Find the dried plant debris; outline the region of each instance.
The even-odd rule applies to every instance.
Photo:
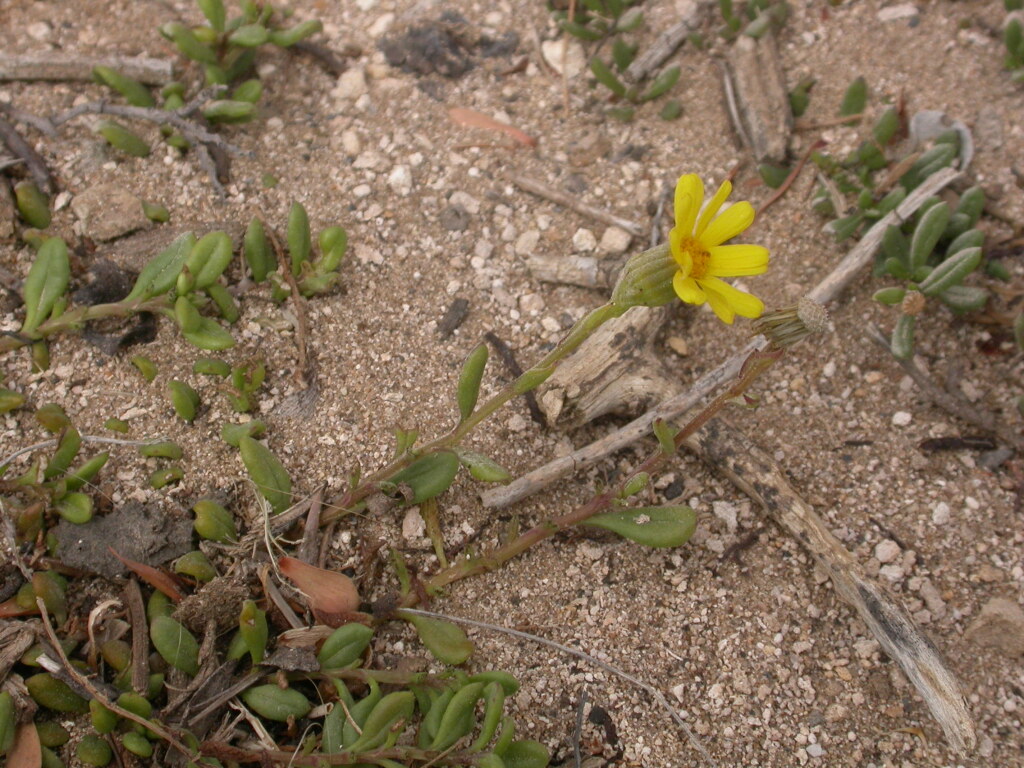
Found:
[[[456,79],[463,76],[475,66],[474,55],[486,57],[509,56],[518,49],[518,35],[511,30],[495,40],[482,35],[456,11],[445,11],[437,20],[416,24],[399,34],[388,35],[378,44],[389,64],[408,72],[423,76],[437,74],[450,79]]]

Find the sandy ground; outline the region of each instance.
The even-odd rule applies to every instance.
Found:
[[[525,173],[646,226],[664,184],[689,171],[715,184],[741,162],[737,191],[756,205],[770,195],[733,138],[724,106],[715,13],[707,13],[708,51],[686,45],[673,57],[684,73],[673,94],[685,107],[680,120],[666,123],[649,104],[627,125],[605,117],[603,96],[575,76],[566,113],[561,79],[540,65],[536,42],[557,36],[542,2],[296,2],[297,17],[323,19],[327,44],[362,48],[350,67],[364,74],[341,83],[309,59],[270,52],[259,66],[265,89],[261,121],[226,131],[249,155],[235,159],[226,201],[219,201],[194,159],[160,147],[139,161],[105,150],[81,119],[50,140],[28,133],[57,172],[63,204],[98,183],[111,182],[170,209],[173,226],[262,216],[281,227],[292,199],[303,202],[316,229],[340,223],[351,241],[340,292],[310,303],[311,345],[323,388],[312,417],[295,420],[277,410],[294,389],[295,337],[263,289],[246,296],[231,362],[262,354],[270,372],[259,405],[271,449],[286,463],[300,494],[325,484],[336,493],[356,462],[369,469],[386,460],[396,425],[438,435],[452,423],[454,385],[463,357],[489,330],[507,342],[522,363],[536,359],[602,297],[597,291],[538,282],[526,267],[523,233],[538,233],[532,251],[571,255],[606,226],[523,192],[501,178],[503,170]],[[864,337],[866,324],[893,320],[870,296],[882,284],[866,276],[833,307],[836,334],[797,351],[763,382],[761,408],[730,417],[778,460],[848,548],[906,601],[959,674],[979,730],[979,752],[964,759],[952,754],[919,698],[797,543],[766,521],[747,498],[692,458],[681,457],[657,485],[652,504],[673,495],[696,508],[701,523],[691,544],[674,551],[651,551],[618,539],[572,537],[549,541],[492,575],[457,585],[434,609],[521,629],[585,650],[663,690],[722,766],[1024,766],[1024,674],[1018,657],[965,640],[964,632],[990,598],[1024,599],[1019,461],[992,471],[978,466],[976,452],[922,453],[920,440],[975,431],[923,401],[889,356]],[[863,74],[871,89],[870,113],[902,96],[909,110],[940,109],[974,127],[978,153],[970,174],[994,196],[1017,231],[1024,220],[1024,199],[1013,170],[1024,155],[1024,91],[1002,71],[1001,3],[918,2],[915,17],[881,21],[885,4],[795,2],[779,42],[787,83],[817,77],[806,119],[831,119],[850,79]],[[158,363],[158,378],[146,385],[124,355],[112,359],[75,337],[53,344],[51,370],[33,376],[22,353],[3,359],[4,385],[25,392],[33,405],[59,401],[83,433],[98,434],[108,417],[131,415],[133,438],[165,434],[185,447],[184,481],[168,492],[145,487],[150,466],[131,449],[115,449],[102,486],[115,506],[134,499],[179,513],[199,497],[219,492],[244,516],[255,513],[236,452],[217,438],[222,423],[238,419],[211,384],[190,372],[196,354],[165,321],[154,343],[138,349]],[[557,762],[572,761],[571,735],[581,694],[605,711],[616,735],[588,723],[582,748],[625,766],[691,766],[701,762],[685,738],[643,693],[574,658],[497,634],[474,631],[476,668],[507,668],[524,682],[516,701],[523,734],[547,742]],[[154,26],[173,17],[198,23],[198,12],[187,2],[8,2],[0,4],[0,22],[11,54],[54,48],[84,54],[174,56]],[[924,318],[919,352],[940,377],[954,367],[968,395],[1015,429],[1024,362],[995,330],[936,311]],[[772,250],[771,272],[745,282],[771,306],[784,305],[821,279],[849,246],[835,244],[807,204],[812,181],[808,174],[746,234]],[[408,73],[388,65],[377,44],[413,24],[437,18],[444,8],[458,9],[473,29],[495,39],[512,30],[520,36],[516,52],[489,59],[474,55],[470,71],[458,78]],[[475,487],[463,481],[440,503],[448,542],[494,543],[514,514],[526,522],[566,510],[647,450],[637,447],[500,514],[482,509]],[[471,442],[517,474],[612,430],[620,422],[606,421],[567,434],[542,429],[517,402]],[[664,334],[687,339],[685,356],[660,341],[656,347],[682,387],[747,342],[742,324],[726,329],[708,312],[679,306]],[[425,571],[436,566],[422,541],[403,538],[401,511],[339,528],[330,561],[341,567],[358,566],[358,547],[383,538]],[[102,95],[98,85],[0,83],[0,97],[26,110],[49,114]],[[535,150],[495,147],[501,136],[456,126],[446,116],[449,106],[470,107],[516,125],[540,140]],[[191,427],[173,419],[163,388],[172,377],[192,381],[207,405]],[[27,410],[0,417],[2,454],[44,437]],[[833,127],[793,136],[795,155],[821,134],[837,152],[855,146],[864,128]],[[645,45],[679,13],[670,0],[649,1]],[[470,302],[467,320],[445,340],[436,325],[456,297]],[[407,634],[382,635],[378,660],[422,651]],[[0,245],[0,263],[20,275],[29,269],[30,251],[9,243]],[[53,230],[73,238],[74,216],[67,204],[56,212]],[[1019,287],[1024,272],[1019,250],[1005,261]],[[509,375],[494,363],[484,388],[492,390]],[[1006,221],[985,221],[993,238],[1012,234]],[[722,558],[731,545],[750,539],[738,557]],[[19,327],[19,313],[0,318],[6,330]],[[469,213],[453,223],[453,203]],[[394,587],[385,575],[376,593]],[[281,182],[264,188],[266,172]],[[526,69],[508,72],[525,55]]]

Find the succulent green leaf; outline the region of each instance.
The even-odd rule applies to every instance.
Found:
[[[810,95],[810,90],[817,81],[813,78],[803,78],[789,94],[789,99],[790,107],[794,117],[802,117],[809,105]]]
[[[185,262],[185,266],[194,278],[194,286],[201,289],[210,285],[220,276],[230,263],[233,254],[231,238],[224,231],[214,231],[205,235],[194,244]]]
[[[873,294],[873,298],[877,301],[885,305],[894,306],[901,303],[906,294],[906,289],[899,287],[888,287],[877,291]]]
[[[286,30],[274,30],[270,36],[270,42],[281,47],[289,47],[321,31],[323,27],[322,23],[318,20],[309,20],[300,23]]]
[[[909,267],[913,269],[925,265],[946,228],[949,220],[950,212],[948,204],[944,202],[932,206],[926,211],[919,221],[911,238],[909,256]]]
[[[436,496],[448,489],[456,476],[460,465],[459,457],[453,451],[441,450],[425,455],[391,477],[389,481],[399,487],[407,486],[409,491],[404,500],[407,505],[414,505]]]
[[[988,294],[984,289],[973,286],[960,286],[951,287],[939,295],[940,299],[948,306],[956,312],[961,313],[980,310],[986,303],[988,299]]]
[[[255,103],[259,101],[262,95],[263,86],[260,80],[253,78],[242,83],[232,91],[231,96],[233,101]]]
[[[16,183],[14,187],[16,205],[20,215],[30,226],[40,230],[46,229],[51,224],[51,215],[49,207],[49,197],[32,181],[27,180]]]
[[[862,77],[858,77],[849,85],[844,95],[840,108],[839,115],[845,117],[859,115],[864,112],[866,106],[868,91],[866,80]]]
[[[18,392],[4,388],[0,388],[0,414],[4,414],[12,411],[24,405],[25,401],[24,395]]]
[[[336,629],[324,642],[317,657],[319,663],[322,670],[343,668],[354,662],[361,657],[373,636],[373,632],[371,628],[357,622],[352,622]]]
[[[633,60],[637,51],[637,46],[629,44],[620,38],[616,38],[612,47],[612,59],[617,69],[621,72],[625,71],[629,67]]]
[[[512,479],[512,475],[503,467],[485,455],[464,449],[458,449],[457,453],[460,461],[468,470],[472,477],[482,482],[497,483],[507,483]]]
[[[0,691],[0,755],[7,754],[14,743],[17,726],[17,710],[15,709],[12,695],[6,691]]]
[[[919,290],[926,296],[936,296],[956,285],[960,285],[965,277],[975,270],[980,265],[982,256],[981,247],[966,248],[950,256],[932,270],[928,277],[920,283]]]
[[[204,539],[221,543],[229,543],[237,540],[237,531],[234,519],[231,513],[221,505],[209,499],[202,499],[193,506],[193,511],[195,515],[194,528],[199,536]]]
[[[225,124],[235,124],[251,121],[257,114],[257,105],[249,101],[223,99],[210,102],[203,108],[203,116],[211,122]]]
[[[175,301],[174,308],[174,318],[180,329],[185,333],[193,333],[199,329],[202,324],[202,317],[188,295],[179,295]]]
[[[141,300],[166,293],[174,286],[196,240],[194,234],[187,232],[178,237],[163,251],[145,265],[140,273],[132,290],[123,301]]]
[[[40,673],[26,678],[24,682],[30,696],[40,705],[57,712],[83,714],[89,711],[89,703],[77,694],[65,683],[47,673]]]
[[[310,260],[311,250],[311,236],[308,215],[304,207],[299,202],[292,202],[287,227],[287,240],[292,272],[293,276],[298,277],[302,271],[302,265]]]
[[[266,432],[266,424],[260,420],[251,420],[240,424],[226,424],[222,426],[221,432],[221,436],[224,441],[230,445],[238,447],[242,437],[258,438]]]
[[[91,482],[109,459],[109,452],[101,452],[87,461],[78,468],[69,473],[65,478],[65,486],[68,491],[75,491],[87,483]]]
[[[482,697],[484,701],[484,713],[480,725],[480,730],[478,736],[470,746],[468,751],[480,751],[484,749],[495,735],[500,724],[503,711],[504,702],[507,692],[501,683],[497,681],[491,681],[485,685]]]
[[[213,580],[218,574],[205,553],[199,550],[193,550],[181,556],[174,564],[174,571],[192,578],[199,582],[208,582]]]
[[[49,316],[58,300],[66,294],[70,276],[70,265],[66,244],[59,238],[50,238],[41,247],[25,280],[23,290],[23,298],[26,309],[25,319],[22,326],[22,333],[31,334]]]
[[[247,706],[262,717],[279,722],[284,722],[291,718],[301,718],[308,714],[312,708],[311,703],[302,693],[294,689],[288,688],[283,689],[276,685],[269,684],[251,687],[242,693],[241,697]]]
[[[226,12],[222,0],[197,0],[200,9],[209,22],[212,29],[218,33],[223,33],[225,29]]]
[[[239,631],[253,664],[257,665],[261,663],[264,657],[268,639],[268,624],[265,612],[260,609],[253,600],[245,600],[239,618]]]
[[[882,114],[875,123],[872,129],[872,134],[875,141],[878,145],[883,147],[889,144],[895,137],[900,126],[899,110],[895,107],[889,107]]]
[[[912,357],[914,350],[914,334],[916,322],[916,316],[901,314],[897,321],[893,331],[890,343],[891,354],[899,360],[906,360]]]
[[[199,326],[195,331],[183,332],[184,338],[198,348],[210,351],[219,351],[233,347],[235,343],[234,339],[228,331],[221,326],[212,318],[203,317]]]
[[[250,437],[241,437],[239,441],[240,455],[247,471],[258,490],[270,504],[274,513],[279,513],[290,507],[292,498],[291,494],[292,486],[288,473],[282,464],[267,447]]]
[[[789,167],[765,163],[758,166],[758,172],[761,178],[767,186],[773,189],[779,188],[786,180],[791,172]]]
[[[585,41],[595,41],[603,39],[605,35],[604,33],[569,20],[563,19],[558,22],[560,28],[571,35]]]
[[[241,26],[229,35],[228,40],[230,44],[248,48],[254,48],[264,44],[270,39],[270,32],[261,24],[252,23]]]
[[[86,494],[79,492],[69,492],[55,504],[55,509],[62,518],[73,524],[84,524],[92,519],[93,507],[92,499]]]
[[[615,75],[612,71],[598,56],[593,56],[590,61],[590,68],[598,82],[605,86],[617,96],[621,98],[625,96],[627,90],[625,86]]]
[[[457,389],[457,401],[461,417],[463,421],[472,414],[477,402],[483,375],[488,359],[489,352],[486,343],[479,343],[471,352],[463,365]]]
[[[188,384],[179,380],[170,380],[167,385],[169,399],[176,413],[184,422],[191,423],[195,419],[200,401],[198,393]]]
[[[160,33],[165,37],[173,41],[181,53],[194,61],[208,65],[217,65],[217,55],[211,46],[200,41],[191,30],[176,21],[162,25],[159,29]]]
[[[458,690],[452,698],[445,710],[438,728],[430,747],[431,750],[442,751],[453,745],[457,741],[471,731],[475,723],[476,702],[483,696],[484,683],[477,682],[465,685]]]
[[[263,282],[269,273],[275,270],[276,262],[269,242],[266,237],[262,221],[257,217],[253,217],[249,224],[244,237],[243,250],[244,256],[256,282]]]
[[[675,85],[681,75],[681,70],[679,66],[673,65],[660,73],[655,79],[648,90],[640,97],[640,101],[644,102],[653,100],[664,94]]]
[[[519,681],[510,673],[499,670],[491,670],[471,675],[468,681],[489,683],[497,682],[501,687],[506,696],[512,696],[519,690],[520,686]]]
[[[440,661],[451,666],[458,666],[467,661],[474,649],[473,643],[469,640],[461,628],[451,622],[400,611],[397,615],[411,623],[428,651]]]
[[[68,427],[64,432],[53,455],[50,459],[43,474],[44,480],[50,480],[65,473],[80,450],[81,444],[81,438],[79,432],[72,427]]]
[[[191,676],[195,676],[199,670],[199,646],[194,636],[181,624],[169,616],[163,615],[158,615],[151,621],[150,630],[150,637],[154,647],[160,655],[167,663]]]
[[[551,760],[545,745],[533,740],[519,740],[511,743],[500,755],[506,768],[546,768]]]
[[[138,81],[107,66],[98,65],[93,68],[92,74],[94,80],[120,93],[130,105],[141,107],[156,107],[156,102],[148,88]]]
[[[956,209],[956,213],[961,213],[966,215],[970,222],[969,227],[975,226],[983,211],[985,203],[985,196],[984,192],[980,186],[973,186],[964,192],[961,196]]]
[[[103,120],[98,123],[95,130],[114,148],[134,157],[147,157],[150,153],[150,146],[136,134],[119,123],[113,120]]]
[[[393,745],[402,733],[403,725],[410,721],[415,707],[415,697],[412,691],[394,691],[379,700],[362,726],[362,735],[348,747],[353,752],[357,753],[383,747],[387,748]]]
[[[676,453],[675,438],[679,431],[664,419],[658,418],[653,423],[652,428],[661,450],[665,455],[670,457]]]
[[[692,509],[682,504],[662,507],[648,507],[614,511],[593,516],[587,520],[586,524],[603,528],[614,532],[623,537],[643,545],[653,547],[676,547],[686,542],[694,532],[696,524],[696,516]]]

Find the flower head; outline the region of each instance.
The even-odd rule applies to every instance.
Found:
[[[754,222],[754,209],[748,201],[737,202],[718,215],[721,208],[732,189],[731,182],[725,181],[703,209],[704,185],[696,174],[680,176],[675,192],[675,226],[669,234],[670,250],[679,268],[673,279],[673,287],[679,298],[685,302],[699,305],[707,302],[722,321],[731,324],[737,314],[750,318],[760,317],[764,310],[764,303],[755,296],[738,290],[719,278],[754,275],[766,272],[770,253],[762,246],[740,244],[722,245],[727,241],[743,232]]]

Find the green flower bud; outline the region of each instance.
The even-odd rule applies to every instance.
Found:
[[[612,295],[612,303],[622,308],[628,308],[634,306],[662,306],[676,300],[676,295],[673,285],[673,278],[680,268],[672,255],[668,244],[664,243],[648,250],[630,257],[623,269]]]

